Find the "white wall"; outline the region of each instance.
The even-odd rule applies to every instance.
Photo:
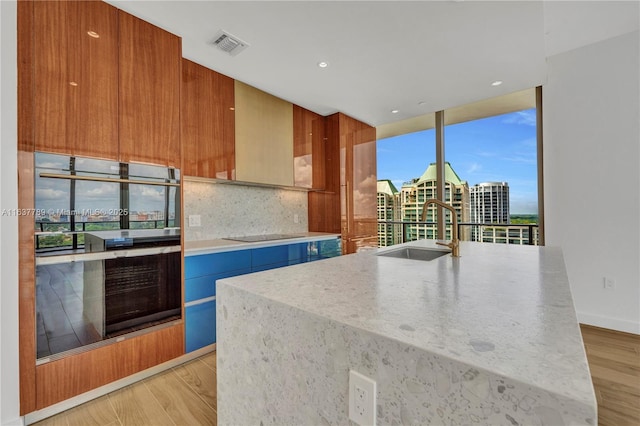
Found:
[[[18,225],[17,217],[2,215],[0,221],[0,336],[0,425],[23,424],[19,414],[18,326],[18,257],[16,248],[18,243],[17,229]],[[0,99],[2,99],[1,109],[0,172],[0,209],[17,209],[17,110],[16,9],[15,1],[0,1],[1,38]]]
[[[638,31],[548,58],[548,83],[543,87],[546,244],[562,246],[579,322],[640,334],[640,206],[639,148],[640,92],[640,35]],[[603,277],[616,279],[615,290],[604,290]]]

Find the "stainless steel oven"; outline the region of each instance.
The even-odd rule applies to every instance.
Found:
[[[101,295],[87,295],[85,302],[85,312],[91,312],[93,326],[105,337],[112,337],[126,331],[131,331],[141,326],[147,326],[181,317],[181,277],[180,234],[175,230],[159,230],[157,231],[111,231],[85,234],[85,252],[106,252],[114,256],[101,260],[96,260],[92,267],[99,276],[104,276],[102,288],[97,289]],[[91,282],[96,278],[87,274],[86,279]]]

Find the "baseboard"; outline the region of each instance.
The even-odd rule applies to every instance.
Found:
[[[24,426],[24,419],[21,417],[17,418],[13,420],[3,422],[3,426]]]
[[[20,419],[20,423],[15,423],[15,425],[29,425],[37,422],[112,392],[179,365],[199,357],[215,350],[217,344],[213,344],[202,348],[148,369],[100,387],[37,411],[31,412],[24,416],[24,423]]]
[[[577,312],[577,318],[580,323],[608,329],[640,335],[640,322],[631,321],[615,318],[581,312]]]

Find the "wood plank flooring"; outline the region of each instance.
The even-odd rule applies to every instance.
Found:
[[[586,325],[580,325],[598,405],[598,426],[635,426],[640,425],[640,336]]]
[[[108,426],[217,425],[216,378],[216,357],[214,352],[197,359],[42,421],[36,424],[40,426]],[[581,329],[598,404],[598,426],[640,426],[640,336],[585,325],[581,325]]]
[[[176,367],[44,420],[34,424],[40,426],[136,426],[217,425],[216,378],[216,353],[212,352],[199,358]]]

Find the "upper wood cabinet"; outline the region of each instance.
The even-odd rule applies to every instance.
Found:
[[[180,167],[180,96],[181,42],[180,38],[101,1],[33,1],[31,31],[33,55],[34,150],[117,160],[125,162],[141,162]]]
[[[236,147],[236,178],[241,181],[278,185],[293,186],[293,105],[285,101],[243,83],[235,80],[235,125]]]
[[[35,150],[101,158],[116,159],[118,154],[118,10],[104,2],[92,1],[35,1],[33,5],[33,26],[31,30],[33,39],[34,107],[34,118]]]
[[[180,167],[180,121],[181,39],[151,24],[119,10],[119,30],[120,38],[119,61],[119,124],[120,160],[124,162],[143,162]]]
[[[182,59],[181,115],[181,141],[183,152],[183,175],[208,178],[235,179],[235,149],[234,80],[191,61]]]
[[[325,180],[324,166],[325,148],[325,117],[293,104],[294,146],[294,185],[300,187],[318,189],[325,189],[326,185]]]

